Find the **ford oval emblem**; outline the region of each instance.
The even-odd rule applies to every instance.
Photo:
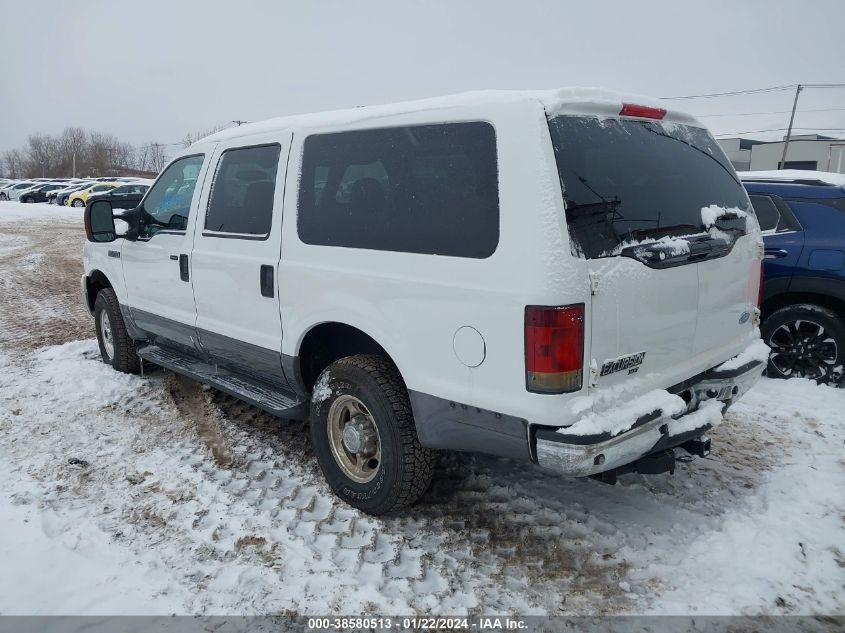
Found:
[[[739,323],[742,324],[746,323],[749,319],[751,315],[750,316],[750,312],[746,311],[741,314],[741,315],[739,319]]]

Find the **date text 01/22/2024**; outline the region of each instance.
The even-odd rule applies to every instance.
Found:
[[[386,630],[433,630],[452,629],[475,630],[520,630],[528,628],[526,622],[517,618],[503,617],[480,617],[473,619],[459,617],[455,618],[441,617],[406,617],[400,618],[378,617],[332,617],[330,618],[309,618],[307,624],[308,629],[317,631],[332,630],[337,631],[353,629]]]

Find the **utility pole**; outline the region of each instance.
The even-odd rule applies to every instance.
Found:
[[[787,152],[791,136],[792,129],[799,95],[803,88],[801,84],[797,84],[796,90],[788,128],[780,164],[778,169],[784,169],[785,167]]]

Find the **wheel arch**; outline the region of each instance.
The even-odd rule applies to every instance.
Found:
[[[374,336],[360,328],[343,322],[326,320],[315,324],[303,332],[297,345],[295,356],[286,359],[285,366],[286,376],[290,371],[288,378],[302,393],[309,393],[321,372],[332,363],[341,358],[358,354],[376,354],[384,357],[392,363],[401,374],[401,370],[393,355]]]
[[[106,288],[110,288],[114,289],[114,286],[106,275],[97,268],[86,275],[85,282],[86,296],[86,300],[89,311],[93,312],[97,294],[102,290]]]
[[[788,291],[771,297],[765,301],[762,306],[762,320],[764,321],[770,317],[773,313],[782,308],[794,305],[805,304],[811,304],[826,308],[834,312],[841,318],[845,319],[845,300],[836,296],[819,292],[805,291]]]

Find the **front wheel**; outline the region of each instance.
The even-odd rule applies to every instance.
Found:
[[[335,494],[352,506],[372,515],[380,515],[405,508],[416,502],[429,486],[432,478],[433,452],[419,443],[406,388],[398,371],[392,363],[383,357],[374,355],[357,355],[340,359],[328,367],[320,376],[313,391],[311,406],[311,434],[318,461],[326,479]]]
[[[829,309],[811,304],[800,304],[781,308],[768,317],[762,325],[761,331],[764,341],[772,348],[766,375],[777,378],[802,377],[824,382],[836,380],[845,359],[845,326],[840,318]]]
[[[97,295],[94,307],[95,328],[102,360],[118,371],[135,374],[140,372],[140,359],[136,353],[134,343],[128,334],[116,295],[110,287],[100,291]]]
[[[80,199],[75,199],[73,202],[72,206],[75,207],[82,207],[86,204]]]

